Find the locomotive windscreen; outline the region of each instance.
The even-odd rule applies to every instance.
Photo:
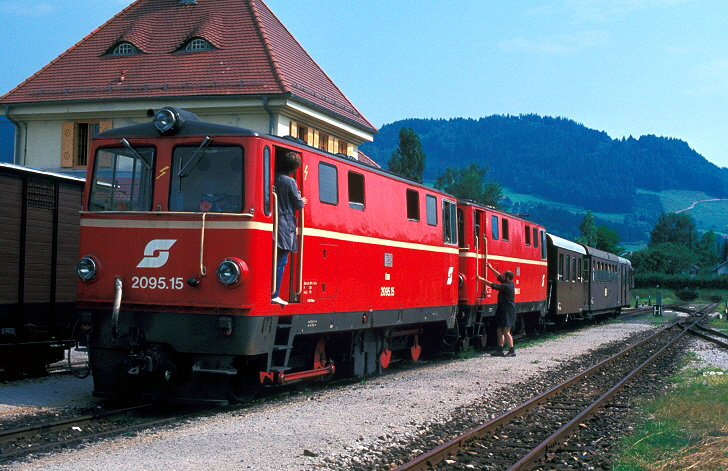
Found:
[[[185,147],[176,147],[173,156],[172,186],[169,202],[169,211],[196,212],[239,212],[243,206],[243,148],[233,146],[210,146],[201,151],[199,147]]]
[[[150,211],[152,202],[152,170],[154,159],[154,149],[149,147],[132,148],[128,147],[99,148],[95,160],[90,192],[89,211]]]

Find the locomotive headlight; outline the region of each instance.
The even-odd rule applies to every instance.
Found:
[[[170,106],[169,107],[165,107],[156,112],[153,122],[158,132],[163,135],[170,135],[175,134],[181,131],[186,121],[199,121],[199,119],[194,113]]]
[[[157,112],[154,117],[154,124],[159,133],[165,135],[174,133],[176,125],[179,123],[179,117],[174,108],[166,107]]]
[[[248,268],[243,260],[236,258],[230,258],[223,261],[219,266],[216,272],[220,282],[227,286],[233,286],[248,277]]]
[[[98,261],[93,257],[88,255],[81,258],[78,263],[76,269],[78,275],[82,280],[87,282],[92,281],[96,278],[98,271],[99,265]]]

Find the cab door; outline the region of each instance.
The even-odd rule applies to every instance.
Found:
[[[481,298],[486,298],[486,286],[481,279],[487,278],[487,256],[486,218],[484,210],[475,209],[473,229],[474,231],[474,245],[476,256],[476,281],[477,279],[476,297]]]

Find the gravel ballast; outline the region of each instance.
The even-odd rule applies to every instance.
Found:
[[[255,403],[242,410],[189,421],[172,427],[144,431],[134,436],[116,438],[87,444],[80,448],[32,457],[30,461],[2,465],[0,469],[49,471],[134,470],[198,470],[214,467],[217,471],[252,469],[259,471],[341,469],[342,465],[358,463],[363,455],[375,453],[384,447],[400,446],[418,435],[429,424],[446,421],[454,413],[486,403],[496,410],[504,411],[518,403],[522,395],[530,396],[543,390],[537,379],[548,371],[561,368],[571,360],[610,343],[654,328],[645,322],[628,321],[585,328],[531,347],[517,349],[517,358],[505,358],[480,355],[464,360],[433,364],[424,364],[354,384]],[[57,407],[77,407],[90,400],[91,378],[83,380],[66,377],[32,381],[29,386],[7,384],[0,386],[0,418]],[[709,349],[716,365],[728,369],[726,355]]]

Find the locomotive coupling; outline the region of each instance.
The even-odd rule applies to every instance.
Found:
[[[151,375],[156,373],[163,372],[164,379],[168,381],[171,375],[177,368],[169,358],[167,354],[159,349],[154,347],[148,350],[142,351],[136,354],[131,354],[126,357],[124,364],[127,373],[132,376],[144,376]]]

